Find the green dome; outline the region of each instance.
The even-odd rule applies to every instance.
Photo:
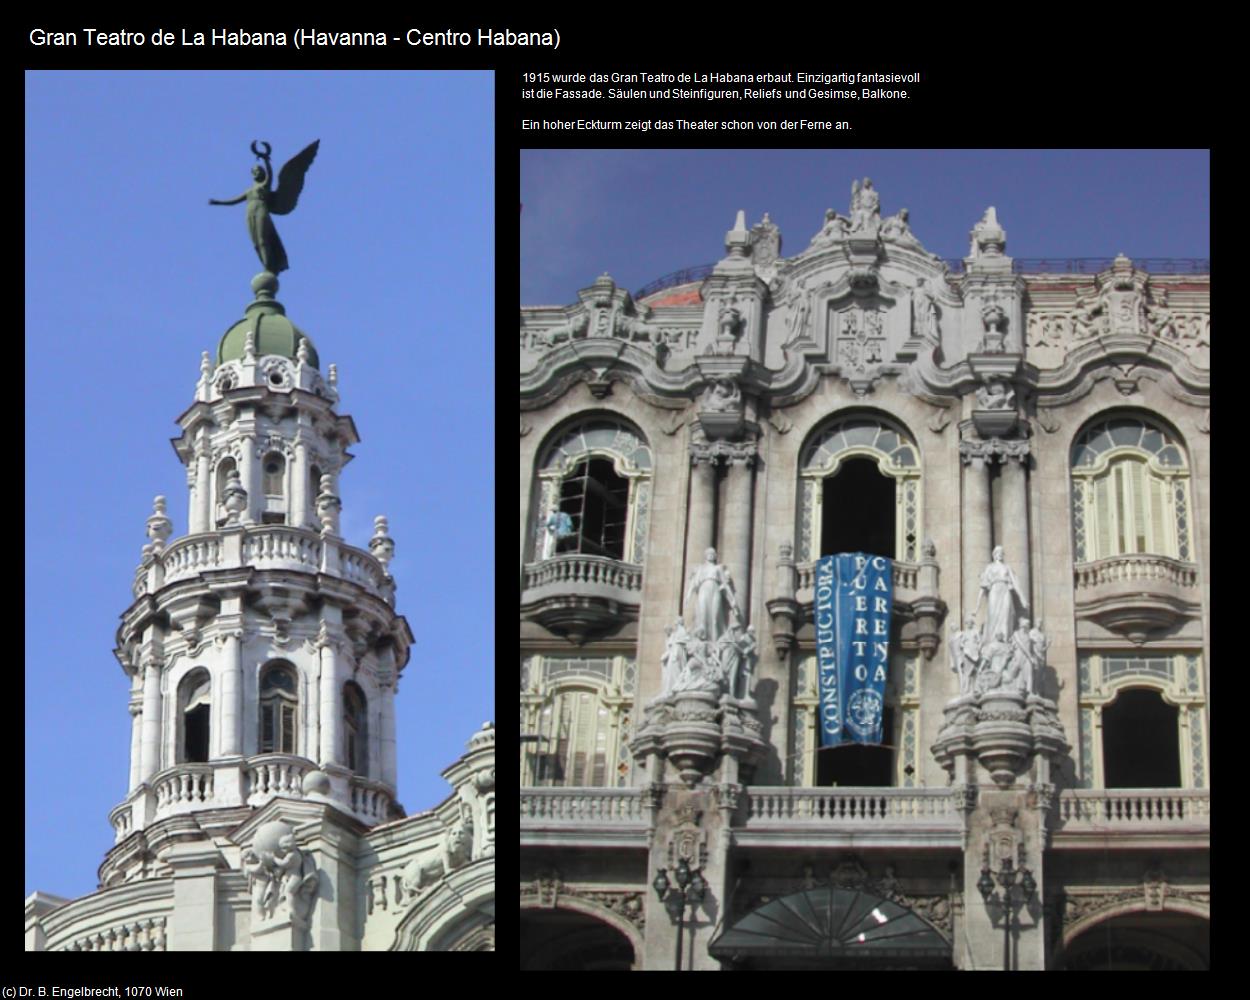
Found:
[[[217,351],[217,365],[244,357],[246,337],[249,331],[256,330],[256,357],[279,355],[295,361],[301,336],[308,339],[309,363],[315,368],[319,368],[319,358],[310,338],[286,317],[284,307],[272,297],[277,288],[277,280],[271,274],[261,274],[252,282],[258,298],[247,306],[244,317],[230,327],[221,338]]]

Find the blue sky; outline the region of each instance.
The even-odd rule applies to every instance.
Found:
[[[782,231],[784,257],[800,253],[821,226],[826,207],[848,215],[851,181],[870,176],[880,194],[883,216],[908,207],[912,229],[929,251],[944,257],[963,257],[969,250],[968,232],[991,204],[1008,236],[1007,254],[1017,257],[1111,257],[1122,251],[1132,257],[1209,257],[1209,153],[1205,150],[545,150],[521,152],[521,300],[525,305],[569,303],[604,270],[631,291],[671,271],[716,260],[724,255],[723,234],[732,226],[737,209],[745,209],[749,227],[767,212]]]
[[[106,815],[126,794],[129,748],[128,681],[112,653],[118,616],[127,606],[154,494],[167,495],[176,537],[186,533],[186,474],[170,445],[176,417],[192,403],[201,351],[212,350],[252,297],[248,281],[261,269],[246,232],[244,206],[208,207],[207,200],[233,198],[248,187],[254,138],[271,142],[275,169],[314,139],[322,140],[297,210],[277,222],[292,268],[281,275],[280,301],[339,373],[340,413],[352,415],[362,439],[341,478],[343,535],[363,547],[378,513],[389,515],[398,606],[417,637],[397,698],[399,793],[409,813],[432,807],[451,791],[438,773],[461,754],[471,733],[493,715],[494,481],[494,123],[492,74],[384,72],[53,72],[26,75],[25,411],[26,889],[76,896],[96,889],[96,868],[114,839]]]

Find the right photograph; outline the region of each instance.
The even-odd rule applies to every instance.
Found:
[[[1208,150],[530,150],[520,151],[520,958],[522,970],[1206,970],[1210,968],[1210,159]]]

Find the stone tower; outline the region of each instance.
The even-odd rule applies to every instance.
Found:
[[[212,838],[227,833],[275,797],[318,807],[355,831],[404,816],[396,795],[395,693],[413,638],[407,622],[394,610],[395,584],[387,569],[394,547],[382,516],[366,549],[349,545],[339,534],[339,476],[358,437],[351,417],[337,414],[336,366],[323,378],[314,346],[276,300],[277,278],[264,272],[252,282],[256,298],[220,339],[215,366],[204,353],[193,403],[178,419],[182,434],[171,442],[188,471],[189,523],[186,535],[175,540],[164,497],[156,497],[133,587],[134,602],[122,616],[115,653],[131,681],[132,736],[128,793],[110,815],[118,843],[100,868],[102,888],[168,873],[168,867],[214,865]],[[311,813],[275,818],[257,831],[252,848],[240,847],[238,866],[263,885],[278,878],[262,862],[283,856],[277,842]],[[308,921],[292,895],[288,925],[270,945],[297,949]],[[322,946],[334,949],[338,920],[307,905]]]

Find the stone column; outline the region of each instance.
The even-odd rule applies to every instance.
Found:
[[[145,661],[143,692],[141,752],[140,780],[145,781],[160,770],[161,716],[162,705],[161,682],[161,666],[159,660],[153,656]]]
[[[964,502],[962,516],[964,610],[962,617],[970,615],[977,604],[980,574],[986,564],[990,561],[992,541],[988,456],[984,441],[966,440],[959,445],[964,467]]]
[[[692,476],[689,506],[686,557],[686,574],[703,563],[705,550],[715,545],[715,522],[717,483],[716,459],[707,444],[695,442],[691,446]]]
[[[259,521],[264,501],[259,489],[259,460],[255,453],[255,438],[251,435],[244,435],[241,440],[241,459],[239,465],[240,480],[248,499],[248,506],[239,519],[245,523],[255,523]]]
[[[1027,467],[1029,450],[1027,441],[1009,442],[1012,447],[1004,459],[1002,490],[1003,502],[1003,539],[1005,560],[1016,574],[1024,600],[1029,606],[1029,616],[1035,620],[1037,615],[1032,610],[1028,510],[1028,480]]]
[[[294,450],[295,454],[292,472],[292,487],[288,523],[296,527],[304,527],[307,522],[309,504],[307,495],[309,475],[307,445],[301,440],[297,440]]]
[[[192,533],[210,531],[213,527],[213,514],[215,506],[215,496],[213,488],[210,457],[206,449],[196,455],[196,481],[194,497],[191,507]]]
[[[726,494],[720,534],[722,550],[719,554],[731,573],[736,595],[745,621],[748,614],[750,586],[750,567],[754,473],[756,446],[754,442],[736,445],[727,472]]]
[[[222,697],[221,756],[243,754],[243,689],[242,666],[242,632],[232,631],[224,635],[224,668],[222,674]]]
[[[142,781],[141,772],[142,734],[141,730],[142,722],[142,696],[141,691],[134,691],[128,707],[132,722],[130,764],[128,790],[133,791]]]
[[[339,703],[340,697],[339,663],[340,659],[335,639],[329,635],[324,625],[318,640],[321,664],[320,719],[320,762],[323,767],[327,764],[344,764],[341,746],[341,732]]]
[[[397,766],[394,698],[396,693],[395,686],[381,688],[381,780],[393,788],[397,787]]]

